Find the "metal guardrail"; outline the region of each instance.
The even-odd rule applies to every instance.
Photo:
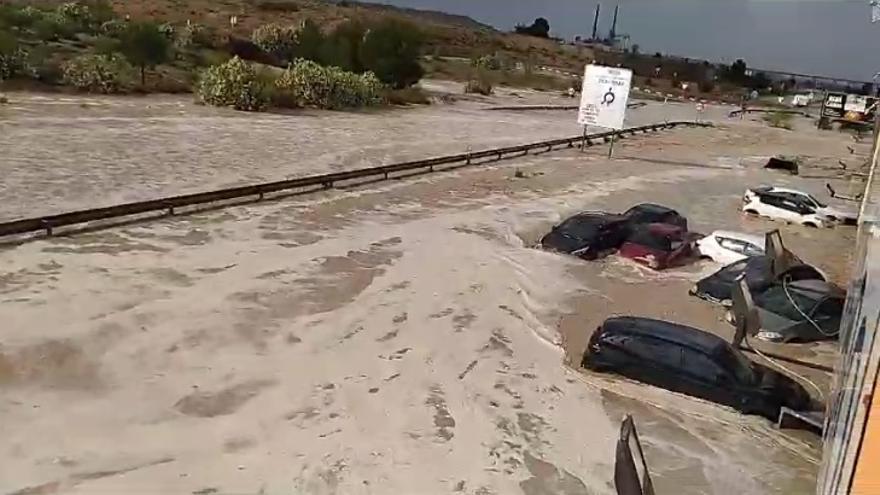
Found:
[[[708,123],[677,121],[629,128],[618,131],[612,131],[546,141],[529,144],[486,150],[367,168],[229,188],[205,192],[181,195],[152,200],[134,202],[32,218],[21,219],[0,223],[0,237],[44,231],[50,236],[56,228],[153,212],[166,212],[171,215],[179,208],[253,196],[260,200],[269,193],[314,187],[325,189],[332,188],[336,183],[355,179],[367,178],[390,179],[390,174],[407,171],[426,170],[433,173],[435,166],[459,164],[468,165],[474,161],[489,158],[501,159],[506,155],[516,154],[520,156],[534,150],[545,149],[549,151],[558,146],[572,147],[576,144],[591,146],[593,140],[609,140],[613,134],[619,135],[642,133],[681,126],[711,127]]]

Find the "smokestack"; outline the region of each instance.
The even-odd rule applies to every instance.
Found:
[[[617,4],[615,8],[613,19],[613,23],[609,34],[609,40],[613,42],[615,40],[616,36],[616,28],[618,17],[619,8],[619,4]]]
[[[593,26],[591,40],[596,40],[597,36],[597,31],[599,18],[601,3],[597,4],[595,14]]]

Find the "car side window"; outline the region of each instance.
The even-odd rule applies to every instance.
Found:
[[[744,249],[743,254],[750,256],[758,256],[764,254],[764,250],[756,245],[749,243],[744,243]]]
[[[685,372],[697,378],[705,381],[716,382],[724,381],[729,379],[727,374],[722,367],[708,356],[700,352],[687,348],[681,348],[682,365]]]
[[[745,250],[745,244],[739,241],[733,239],[721,237],[715,237],[721,247],[739,253],[743,253]]]
[[[681,362],[680,347],[660,340],[648,337],[634,338],[627,343],[626,349],[640,358],[660,365],[672,368],[680,368]]]

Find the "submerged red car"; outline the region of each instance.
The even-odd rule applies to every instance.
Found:
[[[695,252],[695,243],[699,236],[678,225],[657,223],[636,226],[618,251],[619,255],[633,260],[656,270],[661,270],[671,267],[684,265],[692,258]]]

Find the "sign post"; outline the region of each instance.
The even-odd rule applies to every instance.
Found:
[[[583,82],[582,96],[578,116],[578,123],[584,126],[585,130],[587,126],[594,126],[612,129],[616,131],[623,128],[632,76],[632,72],[628,69],[591,65],[586,66]],[[612,155],[616,132],[612,132],[609,153],[609,159]]]

